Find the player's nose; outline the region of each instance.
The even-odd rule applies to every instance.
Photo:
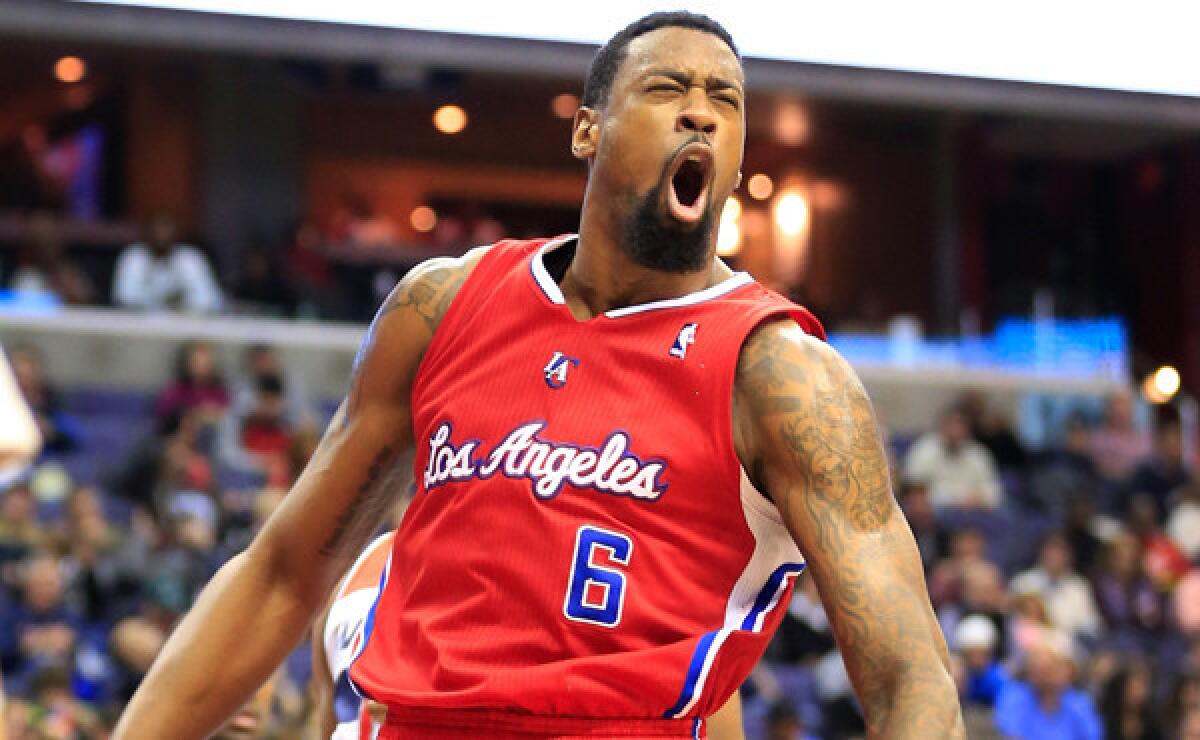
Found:
[[[677,117],[676,126],[677,131],[684,132],[698,132],[710,136],[715,133],[717,126],[717,118],[707,106],[707,99],[705,95],[689,94],[687,104],[680,112]]]

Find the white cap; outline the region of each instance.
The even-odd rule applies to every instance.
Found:
[[[993,622],[985,616],[979,615],[971,615],[961,620],[957,626],[954,633],[956,648],[960,650],[974,648],[993,649],[998,637],[996,628]]]

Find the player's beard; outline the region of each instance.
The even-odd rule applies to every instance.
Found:
[[[624,243],[626,251],[632,260],[640,266],[665,272],[681,274],[698,272],[707,266],[709,246],[712,238],[712,204],[707,205],[701,221],[686,226],[672,218],[664,207],[663,187],[665,181],[669,187],[671,180],[664,178],[640,200],[627,221]]]

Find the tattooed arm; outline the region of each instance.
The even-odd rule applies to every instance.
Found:
[[[956,689],[950,675],[947,649],[930,604],[915,542],[891,491],[888,468],[870,402],[852,370],[829,346],[805,333],[790,321],[763,325],[746,341],[739,363],[734,400],[735,441],[739,455],[756,486],[771,497],[808,562],[865,715],[870,738],[964,738]]]
[[[379,525],[401,486],[391,484],[397,461],[412,444],[410,393],[412,381],[434,330],[481,252],[476,251],[460,259],[438,259],[413,269],[397,287],[376,316],[357,358],[350,391],[293,489],[250,546],[221,569],[174,632],[120,720],[114,736],[118,740],[188,740],[206,737],[258,687],[296,644],[336,582]]]

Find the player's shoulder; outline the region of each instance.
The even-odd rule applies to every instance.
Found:
[[[526,240],[502,240],[490,245],[476,247],[457,257],[448,256],[431,258],[415,266],[402,278],[382,305],[376,317],[377,322],[395,312],[404,311],[403,315],[419,317],[432,333],[442,321],[454,300],[468,279],[486,260],[490,260],[494,268],[497,263],[524,261],[531,253],[552,240],[548,238]]]
[[[735,379],[735,390],[749,400],[766,401],[789,389],[793,392],[803,386],[826,386],[843,382],[858,382],[849,365],[831,345],[804,325],[802,320],[789,316],[765,321],[749,333],[740,350]]]

